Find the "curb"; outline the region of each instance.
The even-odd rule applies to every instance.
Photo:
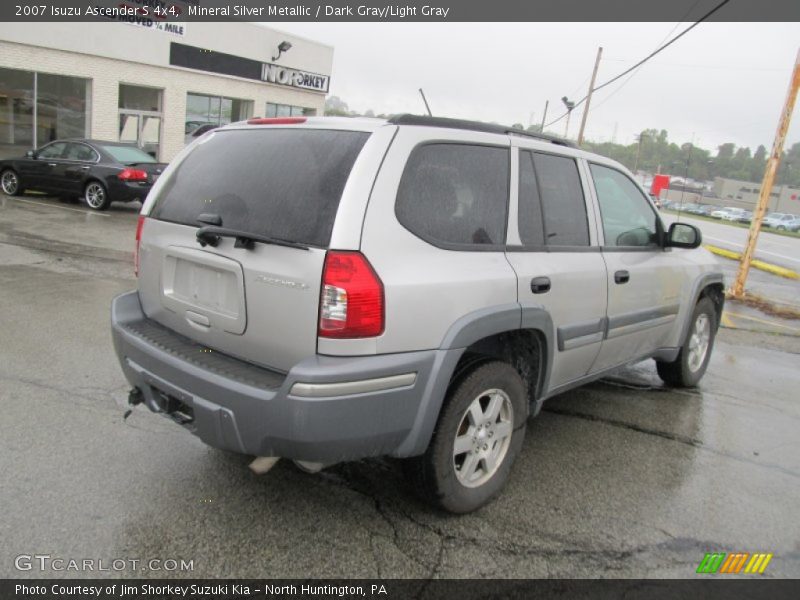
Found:
[[[767,263],[754,258],[751,262],[751,266],[760,270],[779,276],[790,279],[800,279],[800,275],[794,270]],[[706,244],[704,248],[717,255],[734,260],[741,260],[741,253]]]

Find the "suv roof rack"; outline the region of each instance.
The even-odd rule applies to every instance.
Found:
[[[390,117],[387,121],[392,124],[449,128],[509,135],[516,135],[548,141],[554,144],[575,148],[578,146],[572,141],[542,133],[531,132],[501,125],[468,120],[441,117],[437,117],[409,114],[401,114]]]

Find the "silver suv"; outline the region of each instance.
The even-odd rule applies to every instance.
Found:
[[[113,338],[122,369],[133,387],[128,400],[169,416],[212,446],[255,456],[253,470],[264,471],[282,456],[309,470],[371,456],[401,457],[420,492],[442,508],[463,514],[484,505],[504,486],[524,439],[527,419],[537,414],[545,400],[636,361],[654,357],[660,377],[669,385],[694,386],[706,370],[723,304],[723,276],[694,226],[677,222],[666,231],[650,199],[622,165],[557,139],[481,123],[407,115],[384,120],[333,118],[256,118],[208,132],[175,159],[147,197],[136,228],[138,289],[113,300]]]

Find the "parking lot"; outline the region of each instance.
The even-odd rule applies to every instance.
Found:
[[[723,327],[709,369],[698,390],[664,390],[651,360],[629,368],[612,377],[548,401],[541,416],[528,424],[527,439],[507,489],[494,503],[471,515],[456,517],[436,512],[417,499],[404,480],[396,460],[369,460],[335,466],[315,475],[303,474],[286,460],[265,476],[256,477],[246,468],[250,458],[211,449],[167,420],[140,407],[123,421],[128,389],[111,346],[109,307],[112,297],[135,287],[132,258],[137,205],[113,205],[107,213],[91,213],[85,206],[32,195],[14,199],[0,195],[0,395],[4,414],[0,422],[0,536],[0,577],[91,576],[99,573],[20,571],[14,566],[17,555],[45,554],[66,559],[193,560],[193,571],[147,572],[139,568],[108,572],[108,576],[250,577],[692,577],[706,552],[766,552],[775,554],[763,577],[800,577],[800,370],[800,330],[767,329],[782,334]]]

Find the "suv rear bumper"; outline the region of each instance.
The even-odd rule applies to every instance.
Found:
[[[425,452],[448,381],[463,350],[434,350],[396,354],[352,357],[312,356],[294,366],[286,375],[216,353],[146,318],[136,291],[115,297],[112,306],[112,332],[115,349],[128,382],[141,391],[144,402],[152,410],[174,418],[209,445],[246,454],[282,457],[330,464],[336,462],[380,455],[411,456]]]

